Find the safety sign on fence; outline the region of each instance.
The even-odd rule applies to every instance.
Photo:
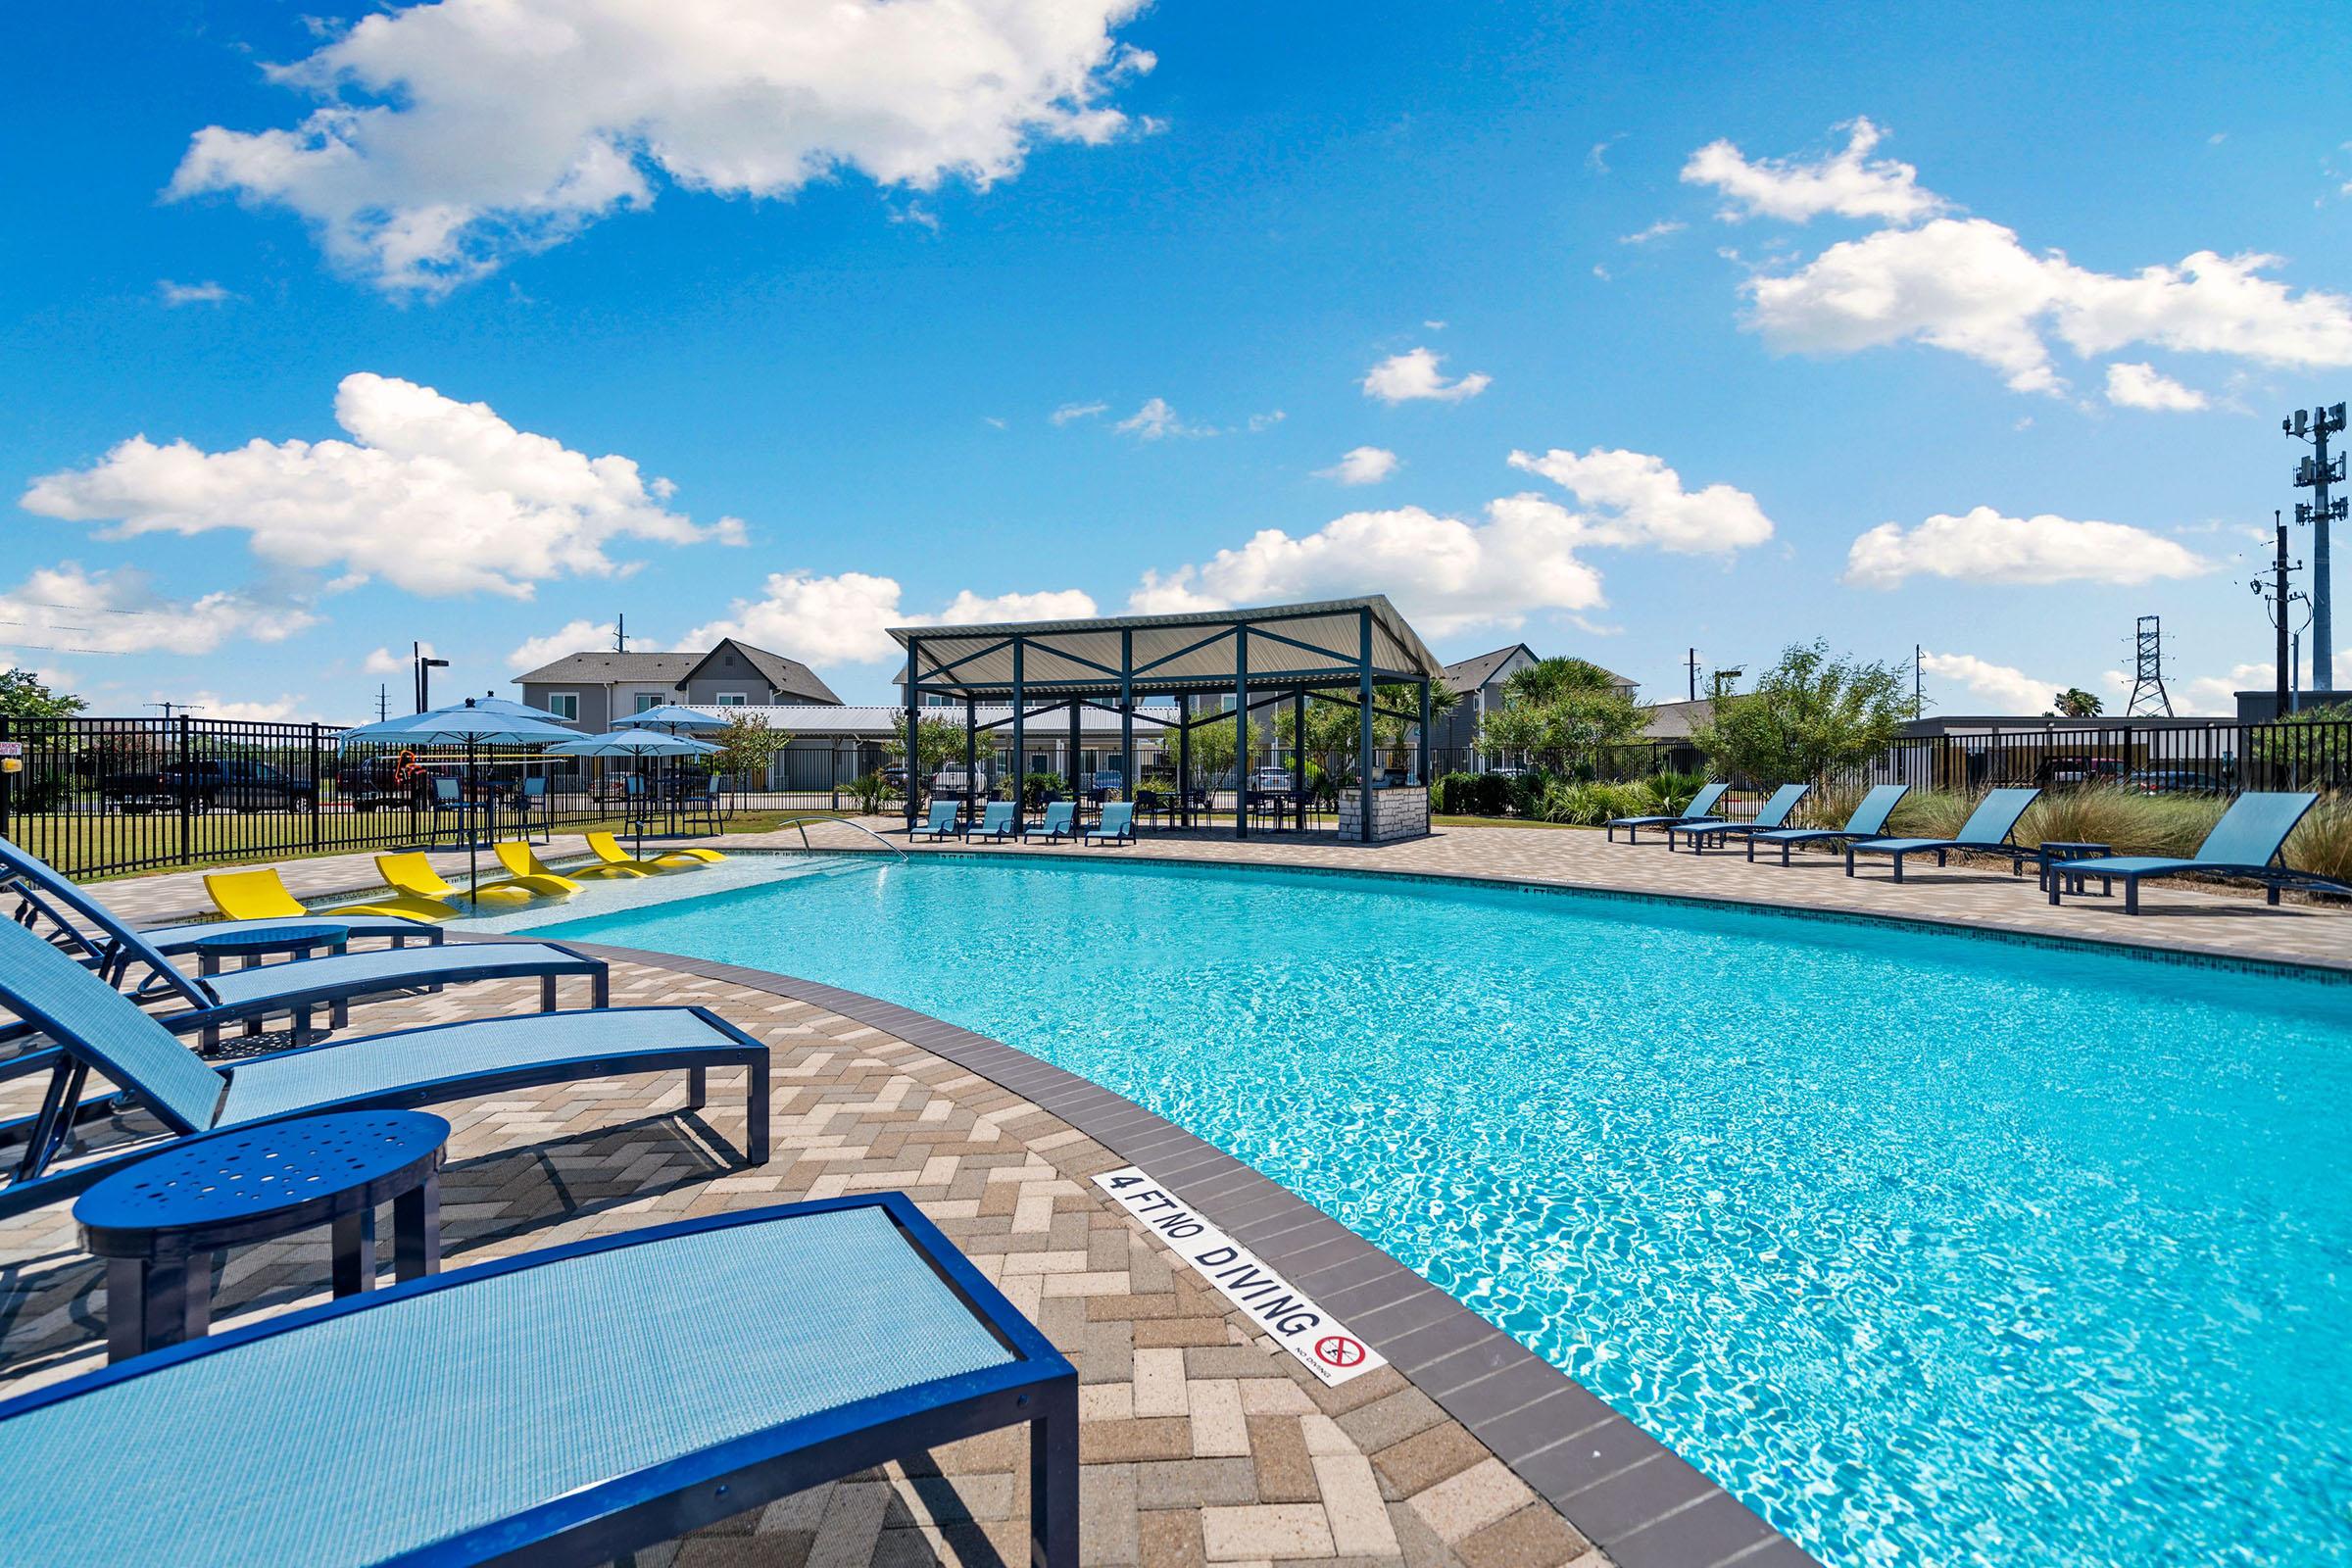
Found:
[[[1150,1230],[1326,1385],[1336,1386],[1386,1363],[1386,1358],[1318,1307],[1315,1302],[1232,1238],[1189,1208],[1138,1167],[1126,1167],[1097,1175],[1093,1181]]]

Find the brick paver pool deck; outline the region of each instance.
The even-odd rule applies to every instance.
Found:
[[[691,1214],[875,1188],[906,1190],[1081,1368],[1084,1560],[1091,1564],[1317,1562],[1492,1565],[1799,1563],[1809,1559],[1589,1396],[1368,1246],[1236,1162],[1110,1094],[1002,1046],[904,1009],[804,982],[614,950],[613,1002],[706,1004],[774,1047],[774,1160],[758,1171],[741,1167],[741,1098],[720,1074],[705,1111],[687,1113],[675,1076],[565,1085],[443,1107],[456,1126],[442,1194],[449,1267]],[[2136,921],[2096,897],[2050,909],[2027,879],[1972,866],[1848,880],[1827,856],[1788,868],[1603,843],[1596,832],[1459,827],[1383,849],[1309,840],[1152,837],[1130,850],[975,847],[974,853],[1174,857],[1510,879],[1682,897],[1724,898],[2352,968],[2352,917],[2332,906],[2153,887]],[[1026,1551],[1024,1455],[1017,1434],[997,1434],[805,1494],[646,1555],[645,1563],[821,1565],[1019,1562]],[[1139,1162],[1372,1339],[1396,1365],[1325,1389],[1097,1193],[1089,1175]],[[107,1310],[102,1266],[80,1251],[63,1205],[0,1223],[0,1394],[99,1364]],[[322,1236],[241,1249],[223,1273],[217,1322],[324,1298],[326,1244]],[[359,1005],[348,1034],[532,1008],[536,987],[505,982]],[[153,923],[202,910],[194,874],[106,883],[101,896],[126,915]],[[286,880],[307,897],[366,887],[366,856],[289,862]],[[798,848],[792,832],[719,844]],[[16,1084],[0,1111],[21,1113],[32,1086]],[[100,1136],[139,1131],[136,1113]]]

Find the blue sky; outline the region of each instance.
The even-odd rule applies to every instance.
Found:
[[[1825,8],[1409,7],[900,0],[893,6],[455,0],[306,22],[292,7],[161,2],[137,8],[15,7],[1,23],[14,212],[0,244],[0,478],[14,488],[0,564],[0,659],[59,672],[110,712],[167,697],[222,713],[357,719],[414,638],[455,661],[446,690],[503,689],[520,661],[624,612],[648,647],[732,630],[813,663],[852,701],[888,691],[880,627],[901,621],[1389,592],[1448,659],[1516,641],[1588,656],[1678,696],[1685,649],[1753,670],[1793,639],[1892,660],[1927,647],[1930,698],[1945,712],[2035,710],[2055,683],[2113,689],[2135,614],[2162,613],[2183,707],[2270,678],[2269,630],[2245,586],[2296,455],[2278,416],[2352,395],[2352,46],[2329,7],[1981,6],[1868,21]]]

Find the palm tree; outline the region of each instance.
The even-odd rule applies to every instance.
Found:
[[[2079,718],[2097,716],[2104,710],[2102,701],[2096,696],[2080,688],[2071,687],[2055,695],[2053,711],[2048,715]]]

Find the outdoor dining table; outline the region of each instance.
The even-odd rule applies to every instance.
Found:
[[[337,1298],[374,1288],[376,1270],[374,1215],[380,1203],[393,1203],[396,1276],[404,1282],[438,1272],[440,1260],[438,1175],[451,1127],[443,1117],[420,1112],[391,1110],[335,1113],[223,1131],[182,1141],[98,1183],[76,1200],[74,1211],[86,1250],[106,1260],[109,1361],[118,1361],[209,1333],[215,1251],[326,1225],[332,1232],[331,1283]]]

